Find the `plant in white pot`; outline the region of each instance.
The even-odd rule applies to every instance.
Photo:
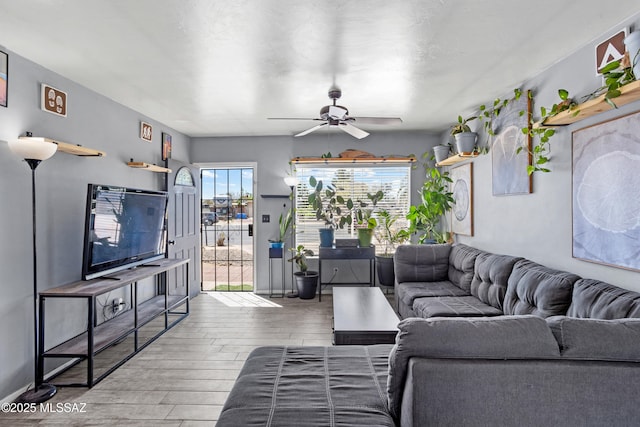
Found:
[[[455,139],[458,153],[468,155],[475,151],[477,139],[477,133],[471,131],[471,129],[468,123],[478,118],[478,116],[474,116],[464,119],[460,116],[458,116],[458,123],[452,127],[450,133]]]
[[[630,67],[633,71],[636,80],[640,79],[640,31],[634,31],[625,38],[624,41],[628,55],[630,63]]]
[[[450,156],[451,152],[451,144],[447,143],[446,144],[442,144],[434,146],[433,149],[434,158],[436,163],[439,163],[446,159]]]
[[[295,262],[299,271],[294,273],[299,298],[304,299],[313,299],[316,294],[318,277],[319,275],[317,271],[308,271],[307,256],[313,256],[314,254],[312,250],[304,248],[304,245],[299,245],[295,248],[290,248],[294,255],[287,261],[291,262]]]

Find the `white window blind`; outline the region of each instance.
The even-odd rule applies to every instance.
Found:
[[[308,165],[303,167],[297,166],[296,172],[299,182],[296,191],[296,245],[301,244],[317,253],[319,245],[319,235],[318,230],[325,227],[324,221],[316,219],[316,214],[308,202],[308,195],[315,190],[309,185],[309,177],[314,176],[318,181],[322,180],[324,185],[333,184],[337,189],[337,193],[347,199],[368,201],[366,193],[375,193],[381,189],[385,196],[376,206],[373,216],[376,217],[376,212],[382,209],[386,210],[398,218],[396,225],[403,228],[407,227],[405,216],[409,209],[410,201],[409,189],[410,185],[410,166],[391,166],[367,165],[331,167],[315,166]],[[350,227],[346,226],[342,229],[336,229],[335,238],[357,238],[355,222]],[[376,253],[381,253],[385,250],[374,237],[372,242],[376,247]]]

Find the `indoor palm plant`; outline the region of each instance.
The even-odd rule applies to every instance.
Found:
[[[283,244],[286,239],[292,224],[293,218],[293,207],[284,214],[281,213],[279,217],[279,230],[278,239],[270,240],[272,248],[282,248]]]
[[[308,270],[307,260],[307,256],[313,256],[314,254],[312,250],[306,249],[303,245],[299,245],[295,248],[290,249],[293,253],[292,257],[287,261],[294,262],[297,266],[299,271],[294,273],[298,294],[301,299],[310,299],[314,298],[317,290],[318,272]]]

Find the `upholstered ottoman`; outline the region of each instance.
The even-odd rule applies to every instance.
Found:
[[[394,422],[387,409],[387,397],[386,392],[389,354],[393,345],[375,345],[371,346],[304,347],[292,347],[282,346],[257,348],[249,355],[225,404],[218,422],[217,427],[260,426],[394,426]]]

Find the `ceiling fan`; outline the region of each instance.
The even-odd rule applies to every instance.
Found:
[[[361,139],[367,137],[369,133],[353,125],[353,123],[374,124],[398,124],[403,122],[400,118],[388,117],[355,117],[349,116],[349,112],[347,108],[336,104],[336,100],[340,98],[342,93],[340,89],[336,88],[331,88],[328,93],[329,98],[333,100],[333,104],[325,106],[320,109],[320,118],[267,118],[270,120],[304,120],[319,121],[324,122],[295,135],[295,137],[300,137],[308,134],[326,126],[338,127],[340,129],[356,138]]]

